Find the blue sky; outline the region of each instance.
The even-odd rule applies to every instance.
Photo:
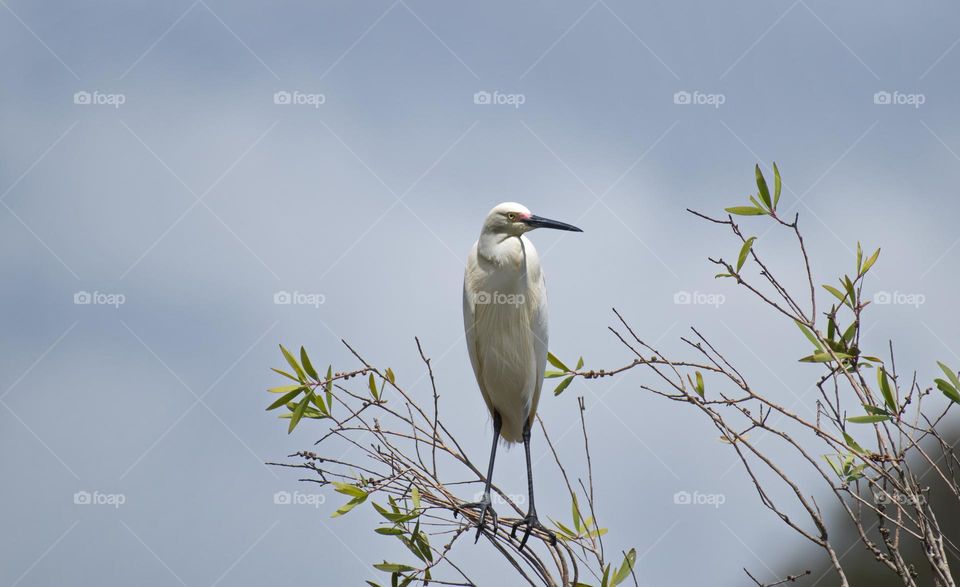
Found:
[[[475,459],[485,458],[489,432],[462,341],[460,296],[463,262],[487,211],[500,201],[520,201],[536,213],[579,225],[583,235],[533,233],[551,286],[551,349],[561,357],[584,355],[590,365],[614,367],[631,359],[606,329],[616,306],[644,336],[667,351],[682,352],[679,338],[691,324],[704,329],[777,398],[802,403],[814,374],[794,361],[807,349],[796,331],[714,276],[706,256],[735,255],[736,244],[684,210],[718,211],[751,193],[753,164],[778,162],[786,183],[782,205],[799,213],[819,281],[828,282],[852,265],[856,241],[884,250],[869,287],[910,303],[876,305],[867,339],[879,348],[893,336],[900,350],[898,365],[931,377],[937,359],[960,363],[953,298],[956,275],[960,121],[956,115],[959,9],[952,3],[782,1],[733,3],[591,1],[463,4],[414,0],[358,3],[300,2],[33,3],[5,0],[0,5],[0,123],[0,239],[4,245],[0,348],[0,461],[6,474],[0,516],[11,531],[0,537],[0,584],[254,585],[306,581],[351,585],[376,575],[369,565],[397,552],[389,540],[373,540],[371,511],[331,520],[334,496],[319,507],[274,505],[275,491],[316,492],[287,471],[262,465],[311,446],[321,431],[305,423],[291,436],[264,408],[280,344],[307,346],[316,362],[343,370],[356,366],[340,338],[426,395],[414,335],[433,357],[449,420]],[[743,565],[771,577],[795,571],[790,562],[808,549],[762,509],[729,450],[702,419],[639,389],[649,376],[639,373],[587,384],[578,380],[561,398],[545,397],[540,410],[563,450],[578,455],[576,395],[587,398],[601,505],[615,549],[637,547],[644,585],[743,584]],[[749,225],[789,281],[799,285],[799,262],[787,238],[757,222]],[[538,507],[545,516],[569,511],[559,476],[544,459],[538,473]],[[462,544],[456,555],[483,580],[510,577],[489,547]],[[512,450],[499,459],[496,478],[508,490],[525,488],[522,453]],[[724,494],[722,508],[674,506],[677,491]],[[74,504],[75,492],[124,497],[119,506]],[[721,305],[673,303],[678,291],[723,296]],[[312,294],[318,305],[275,305],[276,293]]]

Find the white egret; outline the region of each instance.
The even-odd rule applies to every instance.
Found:
[[[480,501],[460,506],[479,509],[477,540],[484,527],[485,519],[489,512],[496,532],[497,516],[491,505],[490,488],[498,442],[501,437],[508,445],[523,440],[526,457],[529,498],[528,515],[513,525],[511,536],[515,536],[518,527],[524,525],[525,529],[520,545],[522,549],[534,528],[545,531],[555,543],[555,536],[539,522],[535,509],[530,451],[530,434],[541,391],[548,349],[548,327],[546,289],[538,255],[531,241],[524,235],[537,227],[582,232],[578,227],[534,215],[525,207],[516,203],[502,203],[492,209],[485,219],[479,239],[470,251],[465,270],[463,300],[464,326],[470,359],[481,393],[493,419],[494,435],[483,496]]]

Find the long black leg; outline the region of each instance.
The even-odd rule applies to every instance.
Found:
[[[492,507],[490,492],[495,460],[502,424],[502,419],[498,412],[494,412],[493,419],[494,434],[488,468],[488,472],[485,483],[484,490],[481,500],[477,502],[462,504],[459,509],[475,508],[479,510],[480,514],[477,526],[477,531],[475,542],[478,541],[480,535],[484,527],[486,514],[489,512],[493,523],[493,532],[496,532],[497,524],[497,515],[495,511]]]
[[[523,430],[523,438],[526,460],[528,484],[529,507],[527,516],[523,519],[519,520],[512,526],[511,537],[515,538],[517,528],[522,525],[526,526],[520,543],[519,549],[522,550],[534,528],[541,530],[548,535],[553,545],[556,545],[556,538],[554,534],[540,523],[537,516],[534,499],[534,489],[530,448],[531,430],[532,417],[526,423]]]

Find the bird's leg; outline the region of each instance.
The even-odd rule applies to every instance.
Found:
[[[460,505],[458,509],[464,509],[471,508],[479,510],[479,519],[477,525],[477,531],[475,542],[477,542],[484,527],[486,514],[489,512],[493,523],[493,531],[495,534],[497,527],[497,515],[492,506],[490,492],[495,459],[502,423],[501,415],[495,411],[493,415],[493,425],[494,429],[492,446],[488,468],[488,473],[485,482],[484,491],[481,500],[477,502],[467,503]]]
[[[511,532],[511,538],[515,538],[518,527],[526,526],[520,543],[519,550],[523,549],[533,529],[539,529],[550,537],[551,545],[556,545],[556,538],[555,534],[540,523],[538,519],[535,507],[530,448],[531,430],[532,417],[526,421],[523,431],[523,439],[526,458],[528,484],[529,508],[526,517],[514,523]]]

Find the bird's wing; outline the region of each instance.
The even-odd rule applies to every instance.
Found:
[[[477,258],[477,244],[475,243],[468,257],[465,270],[463,292],[463,314],[465,338],[472,367],[483,398],[492,415],[494,409],[484,386],[482,374],[481,355],[478,348],[478,333],[476,327],[476,313],[475,298],[472,286],[474,282],[474,277],[479,270]]]
[[[548,332],[548,313],[545,280],[541,269],[539,276],[540,303],[536,304],[530,322],[533,335],[534,355],[536,362],[536,374],[534,390],[531,406],[530,418],[531,424],[536,414],[541,391],[543,385],[549,339]]]

